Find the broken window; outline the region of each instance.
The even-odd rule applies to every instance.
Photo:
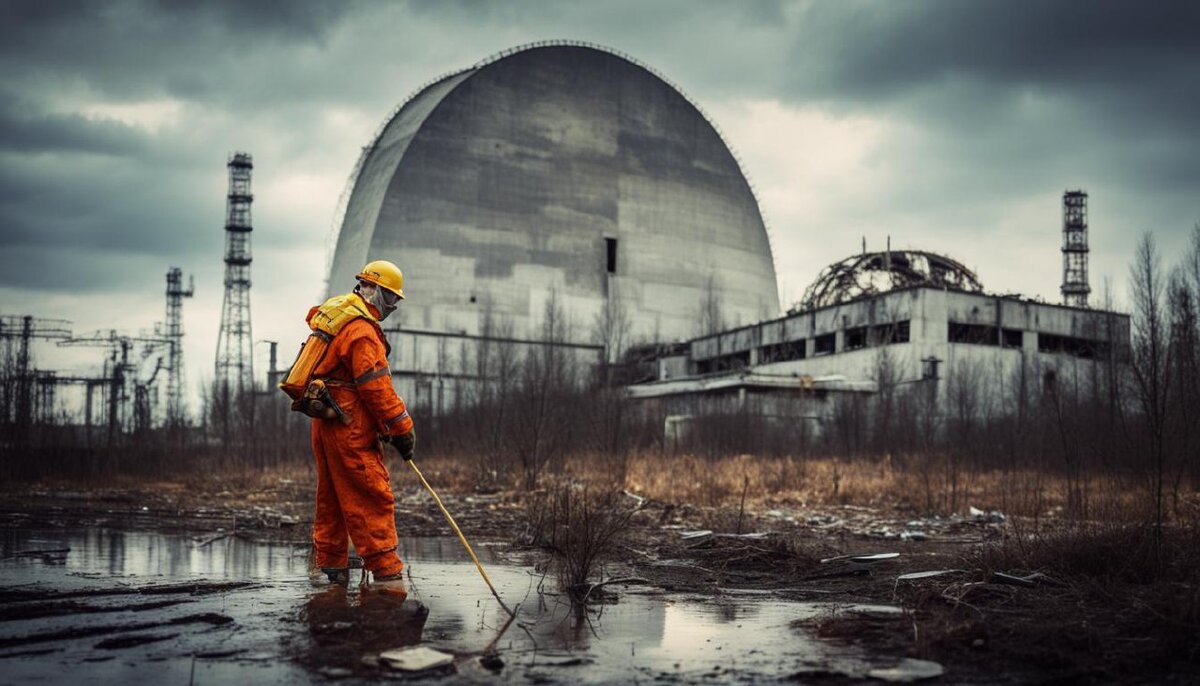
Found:
[[[748,367],[750,363],[750,351],[744,351],[742,352],[732,353],[718,357],[714,360],[715,364],[715,371],[721,371],[736,370]]]
[[[898,322],[877,325],[871,328],[871,343],[877,345],[887,345],[897,343],[906,343],[910,341],[910,320],[906,320]]]
[[[1067,354],[1088,359],[1094,358],[1099,354],[1107,352],[1106,346],[1103,342],[1073,337],[1038,333],[1038,350],[1043,353],[1060,354]]]
[[[948,327],[948,342],[953,343],[961,343],[983,345],[999,345],[999,330],[995,327],[986,325],[949,322]]]
[[[844,350],[853,350],[863,348],[867,346],[867,326],[846,329],[844,335]]]
[[[832,333],[824,335],[814,338],[814,356],[830,354],[835,353],[836,343],[836,335]]]
[[[782,362],[806,358],[806,341],[803,339],[795,341],[788,341],[761,347],[759,353],[760,363]]]
[[[1014,348],[1018,349],[1023,347],[1023,331],[1016,329],[1002,329],[1002,346],[1006,348]]]

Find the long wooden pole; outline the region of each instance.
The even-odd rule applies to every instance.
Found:
[[[500,605],[512,617],[516,617],[515,612],[506,605],[499,595],[475,553],[453,518],[438,495],[425,478],[414,461],[415,460],[406,460],[425,488],[431,495],[445,517],[450,526],[468,553],[491,592]]]

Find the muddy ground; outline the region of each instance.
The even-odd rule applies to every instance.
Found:
[[[920,518],[909,512],[849,506],[835,507],[707,508],[649,501],[628,493],[629,507],[638,509],[627,534],[603,566],[602,576],[670,593],[702,594],[735,602],[740,595],[838,603],[898,606],[903,612],[837,612],[797,621],[801,628],[831,643],[941,663],[949,683],[1196,683],[1195,627],[1173,625],[1170,617],[1160,617],[1161,593],[1196,593],[1195,589],[1119,586],[1050,575],[1030,577],[1037,569],[991,569],[983,552],[988,545],[1013,534],[1013,524],[1000,513],[975,511],[948,518]],[[311,523],[311,485],[300,480],[278,479],[271,483],[204,485],[161,483],[76,491],[62,486],[12,489],[0,494],[0,527],[17,529],[102,528],[186,534],[201,542],[232,537],[258,541],[305,542]],[[528,547],[527,497],[506,493],[460,495],[445,493],[444,500],[472,541],[505,543],[536,557],[544,553]],[[426,493],[408,488],[397,492],[397,523],[402,537],[445,536],[449,530]],[[795,673],[794,680],[811,683],[856,681],[843,674],[816,669]],[[597,588],[591,600],[618,603],[628,584]],[[24,611],[10,602],[11,589],[0,600],[0,619]],[[197,623],[224,621],[217,615],[198,614],[186,621]],[[891,554],[878,560],[854,560],[853,556]],[[946,573],[911,579],[904,575],[935,571]],[[145,602],[171,602],[170,596]]]

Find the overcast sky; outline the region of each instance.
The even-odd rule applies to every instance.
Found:
[[[1200,3],[1030,1],[858,2],[724,2],[676,1],[484,3],[57,1],[0,1],[0,313],[70,318],[77,331],[148,328],[163,318],[165,271],[175,265],[196,276],[196,297],[184,304],[188,377],[192,386],[211,378],[222,291],[226,154],[248,150],[254,159],[254,338],[281,340],[286,364],[304,334],[303,314],[321,293],[335,207],[359,151],[394,106],[423,83],[503,49],[538,40],[562,38],[597,42],[633,56],[667,76],[705,109],[740,156],[770,226],[784,307],[796,299],[822,266],[859,250],[864,236],[869,248],[910,247],[945,253],[974,268],[987,289],[1059,300],[1061,195],[1069,187],[1090,192],[1093,291],[1108,277],[1123,300],[1128,260],[1139,234],[1151,229],[1168,256],[1182,248],[1186,234],[1200,217]],[[43,369],[99,359],[95,351],[38,362]]]

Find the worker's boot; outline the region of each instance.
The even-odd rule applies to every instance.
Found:
[[[309,569],[309,578],[313,585],[318,586],[326,586],[333,585],[345,587],[349,585],[349,568],[342,567],[338,568],[331,568],[322,567]]]
[[[403,573],[398,573],[394,574],[381,576],[372,575],[372,582],[361,587],[365,590],[377,592],[393,597],[397,598],[402,601],[407,598],[408,593],[406,585],[403,579]]]

